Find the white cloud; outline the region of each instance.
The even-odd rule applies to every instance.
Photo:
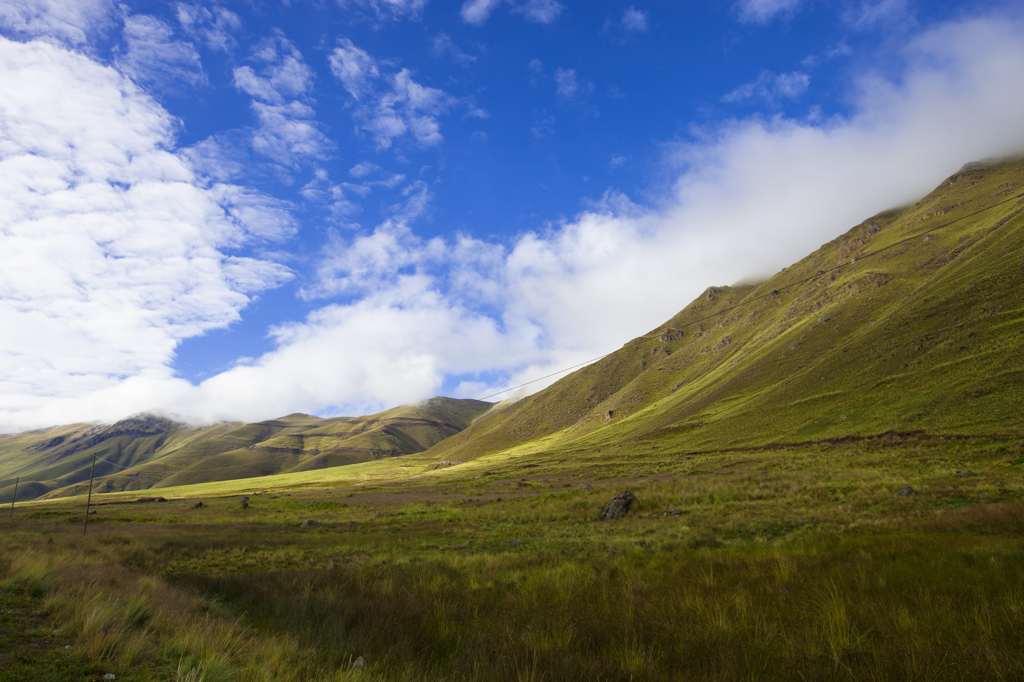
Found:
[[[526,2],[516,7],[514,11],[523,14],[527,19],[536,23],[547,24],[551,23],[556,20],[564,8],[557,0],[527,0]]]
[[[451,109],[458,101],[439,89],[421,85],[414,80],[410,70],[403,69],[391,76],[383,76],[374,58],[344,38],[329,58],[331,70],[357,102],[367,101],[356,108],[354,115],[361,128],[372,136],[379,150],[389,149],[396,139],[409,135],[421,146],[435,146],[443,140],[437,117]],[[389,87],[379,87],[378,80],[383,80]]]
[[[282,39],[267,41],[255,52],[255,58],[264,64],[261,77],[249,66],[237,67],[233,73],[236,87],[256,98],[272,104],[283,104],[286,100],[302,97],[312,88],[313,72],[303,60],[300,52],[289,42]]]
[[[576,76],[576,71],[572,69],[558,68],[555,74],[556,92],[558,96],[564,99],[572,99],[579,93],[579,86]]]
[[[549,24],[556,20],[565,7],[556,0],[527,0],[520,2],[513,0],[467,0],[463,3],[460,13],[464,22],[477,26],[483,26],[497,7],[507,2],[512,5],[512,11],[523,16],[530,21],[542,24]]]
[[[306,200],[328,206],[335,221],[344,223],[360,212],[362,207],[347,198],[344,185],[335,184],[331,182],[326,169],[317,169],[314,173],[314,178],[299,191]]]
[[[784,99],[794,100],[800,98],[808,90],[811,78],[808,74],[798,71],[781,74],[762,71],[757,80],[743,85],[728,93],[721,99],[725,102],[735,103],[757,98],[762,100],[773,106],[778,104],[779,100]]]
[[[0,5],[0,25],[23,36],[53,38],[75,44],[87,43],[91,35],[108,23],[112,4],[111,0],[4,0]]]
[[[629,157],[622,155],[616,155],[611,158],[609,162],[609,169],[615,169],[622,165],[630,160]]]
[[[791,14],[802,4],[803,0],[740,0],[737,4],[741,21],[765,24],[779,15]]]
[[[445,241],[420,239],[400,223],[385,223],[371,235],[339,243],[324,258],[318,295],[343,294],[356,301],[297,327],[295,354],[301,347],[312,366],[321,356],[333,363],[343,337],[372,364],[373,345],[360,329],[388,344],[388,358],[418,358],[417,399],[437,393],[444,377],[460,376],[470,386],[477,372],[504,372],[509,386],[600,354],[664,322],[707,286],[731,283],[755,273],[766,274],[801,257],[873,213],[924,194],[965,161],[1024,148],[1024,81],[1024,26],[996,21],[974,21],[940,27],[908,43],[904,69],[890,80],[866,73],[860,80],[851,116],[817,125],[783,118],[735,120],[705,139],[679,146],[674,155],[681,168],[672,201],[662,211],[645,210],[612,193],[582,214],[543,233],[525,234],[506,251],[499,245],[458,237]],[[408,383],[389,379],[384,369],[358,376],[358,389],[339,388],[328,400],[343,412],[355,411],[369,396],[381,406],[411,399]],[[280,355],[275,354],[249,372],[271,382]],[[277,403],[261,415],[318,407],[310,403]],[[460,343],[462,337],[490,345],[485,353]]]
[[[648,20],[647,13],[630,6],[624,12],[620,22],[623,31],[629,34],[646,32],[648,28]]]
[[[341,82],[354,99],[358,100],[365,95],[373,91],[373,81],[381,75],[375,60],[365,51],[355,46],[348,38],[339,40],[339,45],[332,53],[329,58],[329,64],[332,72]]]
[[[279,38],[266,41],[254,52],[254,59],[262,64],[260,75],[250,66],[237,67],[233,72],[235,87],[255,98],[251,106],[259,124],[252,132],[250,142],[254,151],[271,159],[285,168],[296,169],[304,162],[323,159],[334,148],[334,144],[324,135],[315,119],[315,112],[308,102],[308,92],[312,89],[313,73],[303,60],[300,52],[287,40]]]
[[[205,85],[207,81],[199,56],[192,44],[174,40],[171,27],[155,17],[144,15],[136,15],[125,18],[124,37],[127,48],[117,59],[118,67],[137,82],[155,88],[176,91],[183,87]]]
[[[432,53],[435,56],[448,56],[461,66],[466,67],[472,65],[476,60],[476,56],[470,55],[466,53],[454,43],[446,33],[442,32],[435,36],[431,41]]]
[[[307,297],[342,296],[345,303],[325,305],[301,322],[273,329],[275,350],[195,386],[169,375],[166,361],[177,337],[163,323],[144,327],[134,319],[156,313],[101,314],[97,332],[110,338],[73,347],[63,340],[77,333],[78,308],[91,302],[76,298],[80,270],[57,268],[53,282],[32,279],[34,261],[17,259],[0,298],[7,306],[25,298],[27,314],[4,328],[33,334],[21,347],[33,362],[0,361],[7,374],[0,423],[35,425],[99,416],[116,417],[150,406],[203,417],[260,419],[296,411],[366,412],[436,394],[445,381],[479,387],[497,373],[505,386],[599,355],[664,322],[709,285],[726,284],[791,263],[873,213],[922,195],[965,162],[1024,148],[1024,24],[999,18],[949,23],[907,40],[901,67],[888,76],[863,72],[850,94],[851,114],[818,123],[777,117],[733,120],[674,150],[677,177],[671,197],[657,210],[645,209],[612,192],[573,219],[522,236],[507,247],[459,235],[428,240],[418,236],[397,218],[381,224],[373,233],[335,241],[323,254],[316,281],[304,290]],[[187,331],[230,318],[241,300],[216,308],[217,296],[204,293],[156,309]],[[51,134],[32,134],[39,117],[8,114],[10,93],[32,89],[9,83],[11,69],[3,69],[0,95],[5,117],[27,127],[16,139],[51,141]],[[0,178],[53,193],[64,174],[11,169]],[[0,216],[20,225],[28,190],[0,191]],[[91,252],[64,239],[47,248],[66,248],[97,269],[129,266],[80,255]],[[134,205],[172,217],[191,202],[140,202]],[[104,366],[100,381],[78,378],[69,367]],[[144,329],[157,332],[141,361],[134,354]],[[57,163],[54,151],[21,159],[24,165]],[[49,252],[37,261],[63,263],[71,257]],[[169,241],[184,239],[177,230],[153,235]],[[207,272],[219,273],[223,258],[213,255]],[[161,243],[157,253],[193,253]],[[223,215],[213,199],[202,215]],[[33,78],[44,92],[66,90]],[[136,297],[146,286],[114,289]],[[135,304],[117,302],[111,309],[137,311]],[[184,179],[173,186],[203,194]],[[48,327],[46,316],[71,310]],[[99,196],[119,196],[107,182]],[[238,293],[228,285],[216,285],[213,292]],[[65,298],[43,292],[66,287]],[[121,178],[119,173],[94,171],[101,177]],[[80,125],[61,118],[58,129]],[[239,233],[226,226],[224,241]],[[83,57],[65,56],[77,64],[87,64]],[[9,367],[28,368],[11,377]],[[128,363],[114,353],[125,348]],[[57,370],[43,363],[55,357]]]
[[[376,172],[380,171],[380,167],[372,162],[362,162],[350,169],[349,173],[352,177],[361,178]]]
[[[579,83],[575,69],[558,68],[554,75],[557,96],[562,99],[567,101],[587,96],[593,91],[593,84],[589,82]]]
[[[505,0],[467,0],[462,6],[460,14],[463,20],[467,23],[478,26],[484,25],[496,7]]]
[[[357,7],[374,15],[377,20],[382,21],[388,20],[395,21],[406,19],[416,20],[421,18],[423,10],[427,4],[427,0],[338,0],[340,7]]]
[[[178,341],[235,322],[252,295],[291,277],[286,268],[269,260],[229,254],[231,250],[292,235],[296,226],[284,204],[241,187],[209,183],[173,152],[176,121],[115,70],[41,41],[24,44],[0,39],[0,316],[0,429],[50,422],[48,409],[64,409],[61,420],[114,415],[93,407],[92,397],[127,380],[166,377]],[[122,413],[135,411],[120,403]]]
[[[301,162],[323,159],[333,147],[333,143],[321,132],[315,120],[315,114],[312,108],[298,101],[293,101],[284,105],[271,105],[253,101],[252,106],[260,125],[253,131],[251,143],[255,151],[286,167],[297,168]]]
[[[177,3],[175,7],[177,18],[185,33],[194,39],[203,41],[211,49],[226,52],[230,51],[235,47],[236,42],[233,34],[241,28],[241,20],[236,13],[216,5],[211,8],[193,4]]]
[[[881,25],[909,21],[912,15],[905,0],[879,0],[875,2],[866,2],[848,9],[844,15],[844,20],[855,28],[863,30],[871,29]]]

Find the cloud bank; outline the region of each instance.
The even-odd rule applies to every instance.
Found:
[[[730,120],[668,147],[667,165],[674,178],[671,195],[657,206],[639,206],[612,190],[575,217],[498,244],[460,234],[426,239],[415,234],[416,196],[430,198],[425,186],[410,184],[408,205],[368,234],[338,236],[324,249],[304,296],[324,304],[302,321],[270,330],[275,348],[194,386],[169,370],[175,346],[183,338],[232,323],[253,293],[281,283],[290,273],[272,260],[230,254],[262,240],[287,239],[291,230],[287,209],[246,189],[203,180],[174,148],[174,120],[115,71],[51,44],[0,42],[0,237],[0,317],[9,333],[0,342],[0,431],[82,419],[110,419],[152,407],[205,419],[263,419],[295,411],[365,413],[442,391],[471,398],[604,353],[662,323],[710,285],[728,284],[787,265],[877,211],[915,199],[967,161],[1024,149],[1024,24],[997,16],[950,23],[919,33],[902,48],[898,69],[860,74],[849,92],[852,114],[823,120],[757,116]],[[331,68],[370,118],[389,108],[401,123],[441,113],[440,95],[421,89],[402,71],[386,77],[377,62],[351,44],[340,44]],[[62,117],[55,92],[91,116]],[[379,169],[361,163],[350,172],[355,179],[372,177]],[[268,89],[258,100],[278,107]],[[272,73],[251,74],[272,84]]]

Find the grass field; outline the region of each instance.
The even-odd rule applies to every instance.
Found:
[[[181,489],[166,502],[135,502],[104,494],[83,537],[83,498],[20,505],[2,534],[3,679],[81,679],[113,672],[118,680],[376,680],[1024,679],[1024,489],[1024,442],[1018,439],[917,439],[890,435],[853,442],[686,455],[639,448],[619,461],[565,463],[526,456],[479,459],[472,470],[455,466],[397,483],[370,479],[325,488],[323,480],[247,489],[248,509],[226,487]],[[623,521],[599,522],[598,513],[611,496],[628,488],[638,496],[639,508]],[[19,639],[28,630],[39,633],[32,648]]]
[[[664,326],[528,398],[490,410],[486,403],[445,399],[361,419],[316,420],[304,414],[250,425],[220,425],[203,436],[139,417],[137,426],[95,445],[85,424],[61,432],[9,437],[0,471],[18,476],[21,452],[43,453],[36,464],[71,478],[49,494],[72,496],[19,503],[0,538],[0,681],[103,679],[187,682],[353,680],[1024,680],[1024,278],[1024,159],[962,170],[916,205],[877,215],[762,284],[711,288]],[[409,445],[407,455],[308,470],[298,462],[261,472],[262,446],[319,457],[341,457],[321,439],[352,436]],[[153,483],[104,478],[85,535],[85,443],[133,461],[188,466]],[[636,494],[638,507],[623,520],[598,521],[603,505],[624,490]],[[251,468],[240,481],[225,469],[238,459]]]

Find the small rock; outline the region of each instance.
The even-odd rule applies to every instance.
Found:
[[[674,508],[670,508],[662,514],[663,517],[681,515],[681,511]]]
[[[323,525],[320,521],[310,519],[302,522],[300,525],[301,528],[306,528],[315,527]]]
[[[915,493],[915,491],[912,487],[908,485],[904,485],[898,490],[897,495],[902,496],[907,496],[911,495]]]
[[[200,508],[204,507],[204,503],[201,501],[200,501],[191,506],[193,507],[191,508]]]
[[[584,490],[588,491],[592,491],[593,490],[593,486],[589,484],[584,487]]]
[[[627,491],[617,495],[609,502],[601,513],[600,520],[615,520],[626,516],[637,503],[637,499],[633,493]]]
[[[956,474],[956,477],[964,478],[974,476],[973,472],[969,471],[956,471],[955,476]]]

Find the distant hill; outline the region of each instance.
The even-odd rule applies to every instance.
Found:
[[[96,491],[133,490],[325,468],[421,452],[427,469],[436,460],[464,462],[504,451],[571,462],[625,456],[640,449],[663,448],[680,453],[850,439],[879,435],[945,438],[961,435],[1024,438],[1024,168],[1024,159],[967,165],[916,204],[875,215],[763,283],[711,287],[670,320],[599,361],[522,400],[494,405],[480,401],[439,398],[365,417],[321,419],[300,413],[255,424],[225,423],[199,429],[145,414],[107,426],[75,425],[0,437],[0,503],[10,498],[15,475],[31,481],[18,491],[18,499],[84,493],[92,454],[99,454]]]
[[[137,415],[109,425],[79,424],[0,437],[0,503],[11,500],[15,476],[25,480],[18,488],[18,500],[77,494],[86,490],[93,454],[97,456],[95,491],[104,492],[145,489],[324,468],[421,452],[465,428],[493,405],[488,402],[437,397],[415,405],[397,407],[375,415],[323,419],[299,413],[258,423],[224,422],[199,429],[154,415]]]
[[[432,447],[426,455],[441,459],[465,461],[513,447],[518,451],[586,458],[660,443],[683,452],[866,436],[891,431],[951,435],[1024,435],[1024,198],[1024,160],[990,164],[969,164],[916,204],[876,215],[759,285],[711,287],[672,319],[598,362],[569,375],[543,391],[507,406],[500,404],[466,430]],[[974,212],[1008,199],[1003,205],[968,218]]]

